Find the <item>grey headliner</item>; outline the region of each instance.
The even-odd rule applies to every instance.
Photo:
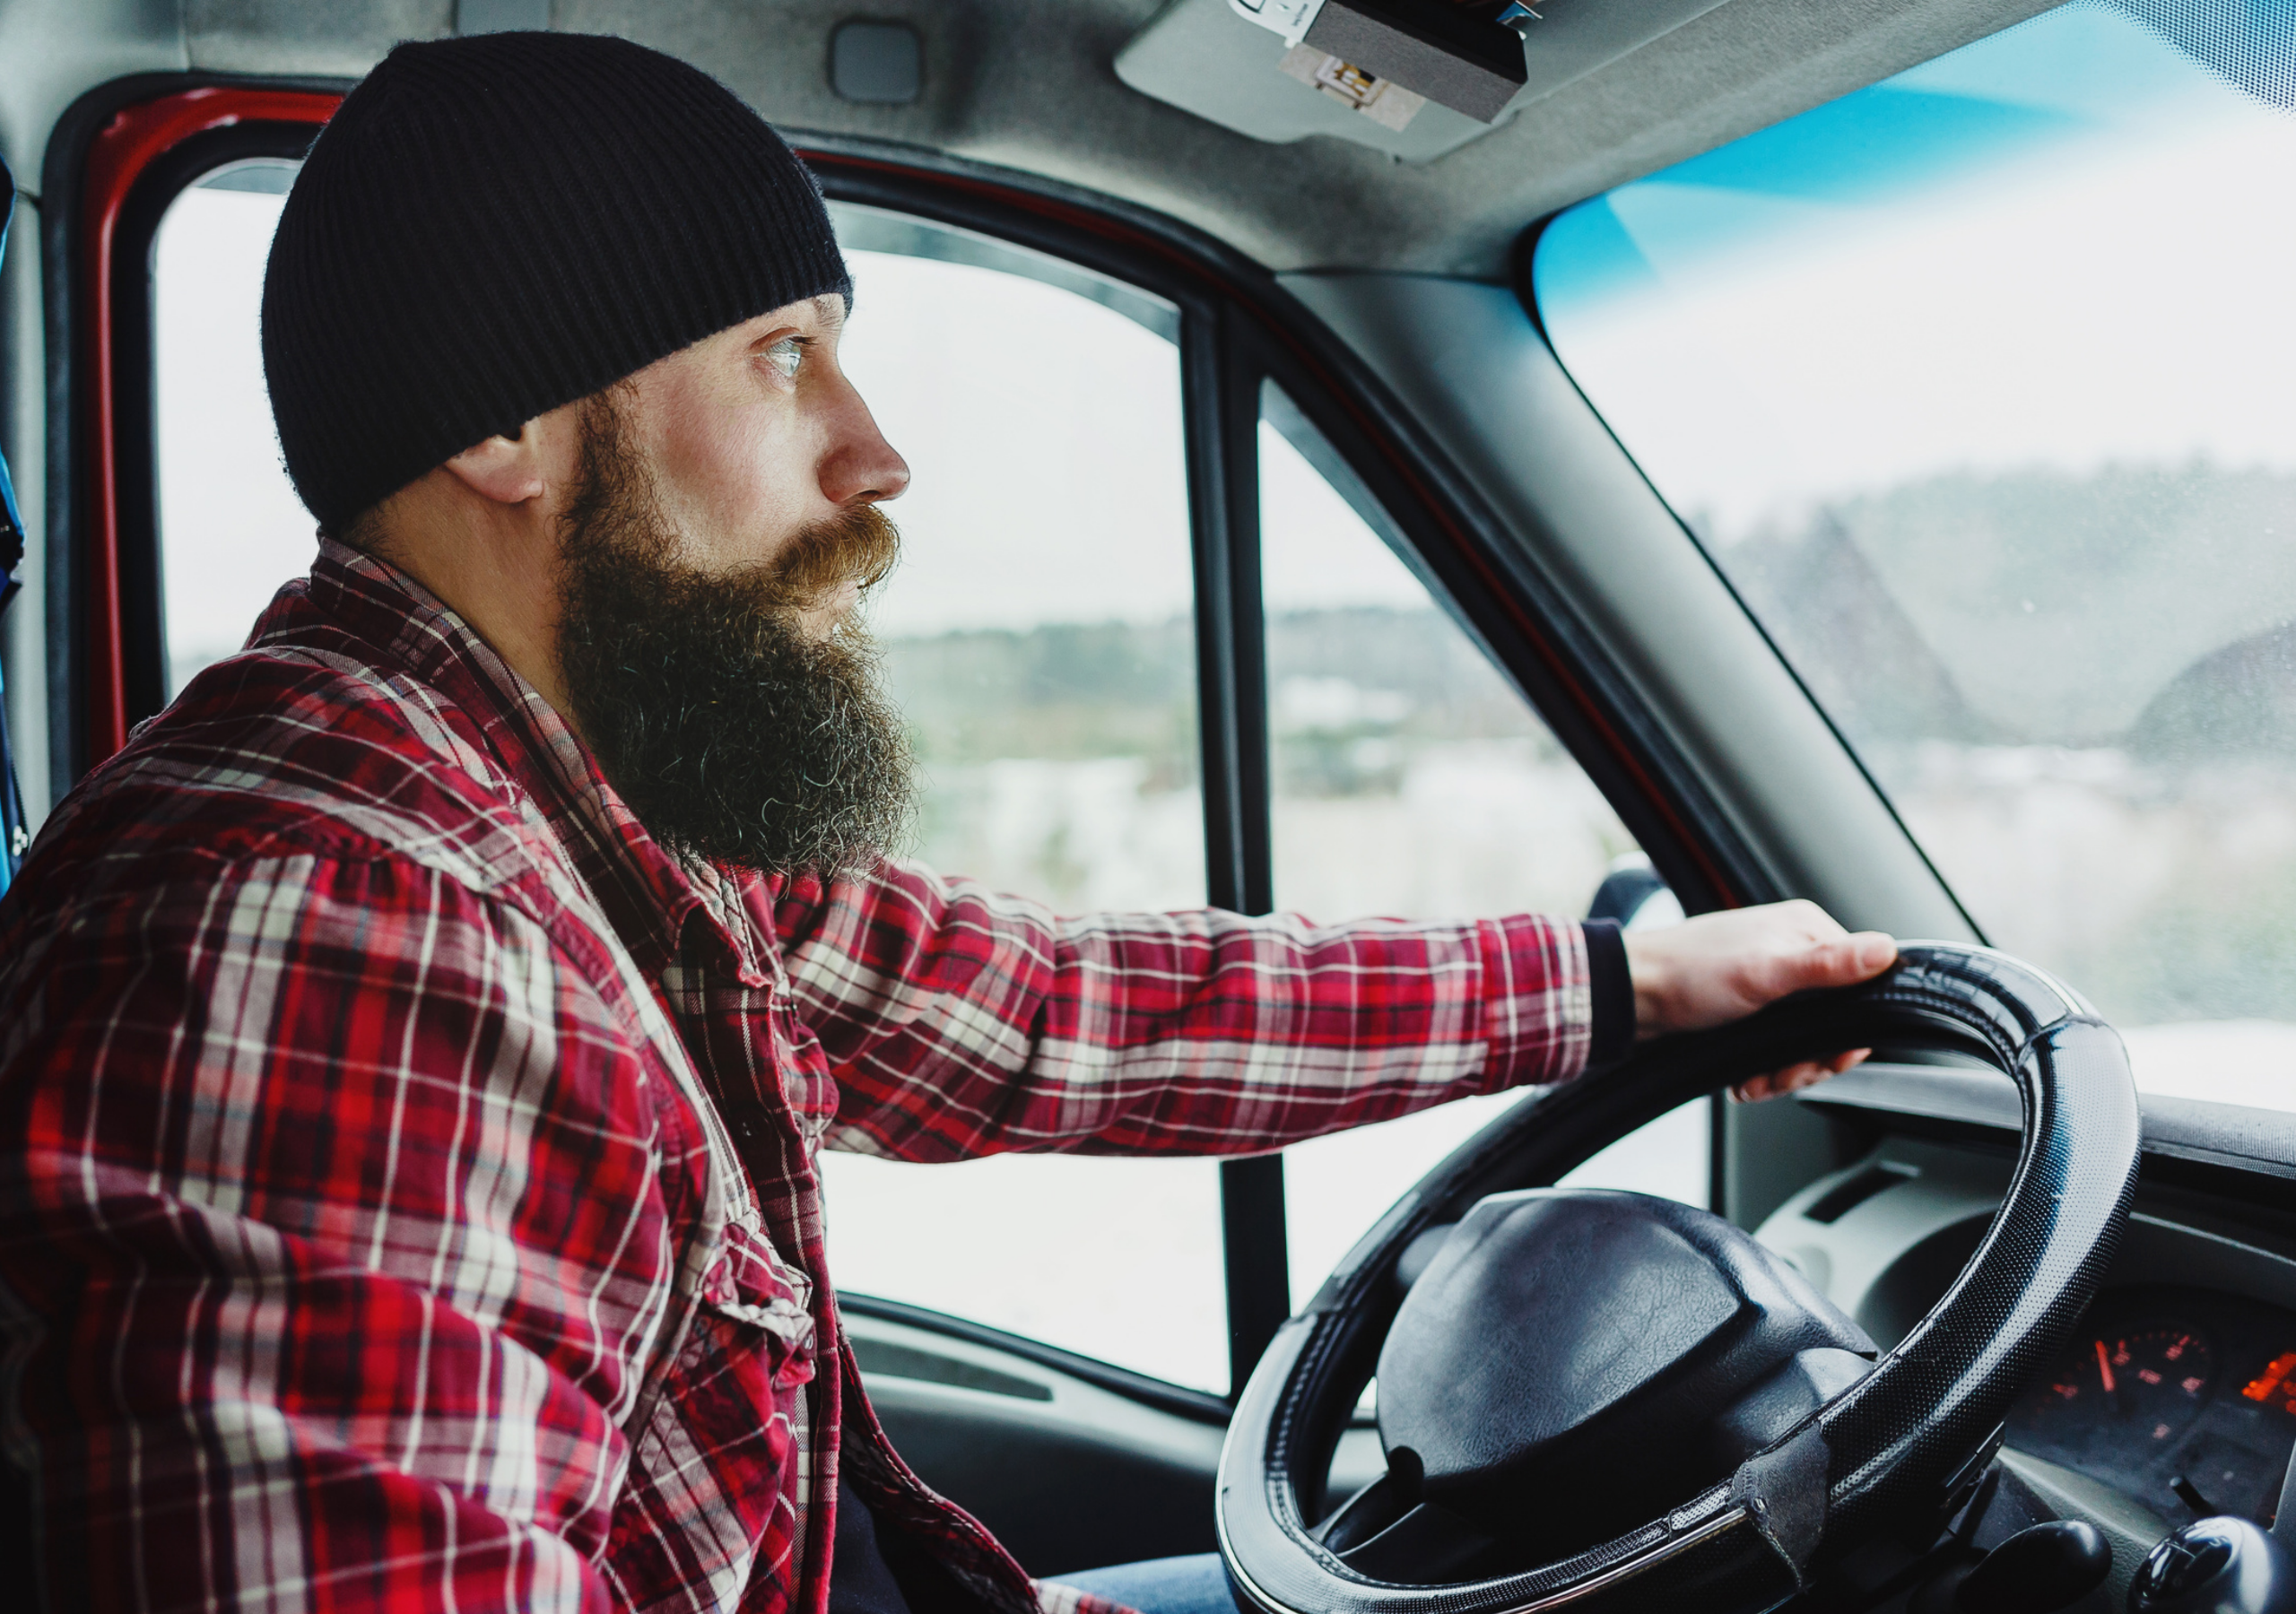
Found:
[[[1058,179],[1161,210],[1213,233],[1274,269],[1364,268],[1500,278],[1520,228],[1543,214],[1867,83],[2047,8],[2042,0],[1735,0],[1524,110],[1509,125],[1435,162],[1411,166],[1325,136],[1279,146],[1252,141],[1127,89],[1111,71],[1115,52],[1160,9],[1158,0],[552,0],[557,28],[619,32],[677,54],[717,74],[789,130],[894,141]],[[450,32],[453,0],[0,0],[0,139],[22,181],[35,185],[44,140],[57,116],[79,91],[125,72],[189,68],[265,74],[358,75],[396,39]],[[913,108],[864,107],[838,100],[827,87],[828,31],[855,16],[909,19],[925,39],[926,93]]]

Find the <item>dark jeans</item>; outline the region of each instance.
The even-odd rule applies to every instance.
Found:
[[[1226,1574],[1217,1553],[1155,1559],[1051,1576],[1054,1581],[1117,1601],[1145,1614],[1238,1614]]]
[[[972,1601],[945,1576],[895,1550],[909,1566],[905,1576],[897,1575],[878,1539],[871,1513],[848,1483],[841,1479],[828,1614],[911,1614],[911,1610],[966,1606]],[[1214,1553],[1145,1561],[1049,1577],[1148,1614],[1237,1614],[1221,1558]]]

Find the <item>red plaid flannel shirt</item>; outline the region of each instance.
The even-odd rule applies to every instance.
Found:
[[[1017,1150],[1247,1152],[1503,1086],[1575,1075],[1589,1046],[1588,972],[1579,928],[1538,919],[1328,927],[1210,912],[1071,918],[903,865],[826,889],[674,860],[632,820],[557,715],[448,610],[389,568],[327,544],[308,581],[284,589],[241,655],[207,671],[55,812],[0,911],[0,1449],[32,1502],[41,1594],[56,1609],[720,1609],[822,1614],[840,1466],[887,1531],[924,1547],[996,1614],[1076,1601],[1031,1580],[974,1520],[921,1484],[889,1449],[837,1327],[813,1157],[822,1144],[924,1161]]]

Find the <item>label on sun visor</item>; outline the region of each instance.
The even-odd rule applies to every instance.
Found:
[[[1283,36],[1287,45],[1297,46],[1322,8],[1325,0],[1229,0],[1231,10],[1245,19]]]

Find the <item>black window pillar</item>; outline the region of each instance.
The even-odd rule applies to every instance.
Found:
[[[1259,568],[1257,398],[1262,371],[1231,308],[1215,304],[1189,310],[1182,330],[1188,480],[1195,543],[1196,618],[1209,900],[1215,906],[1254,915],[1271,912],[1274,906],[1265,646]],[[1226,1305],[1231,1341],[1231,1393],[1238,1393],[1290,1310],[1283,1166],[1280,1153],[1223,1162],[1221,1170]]]

